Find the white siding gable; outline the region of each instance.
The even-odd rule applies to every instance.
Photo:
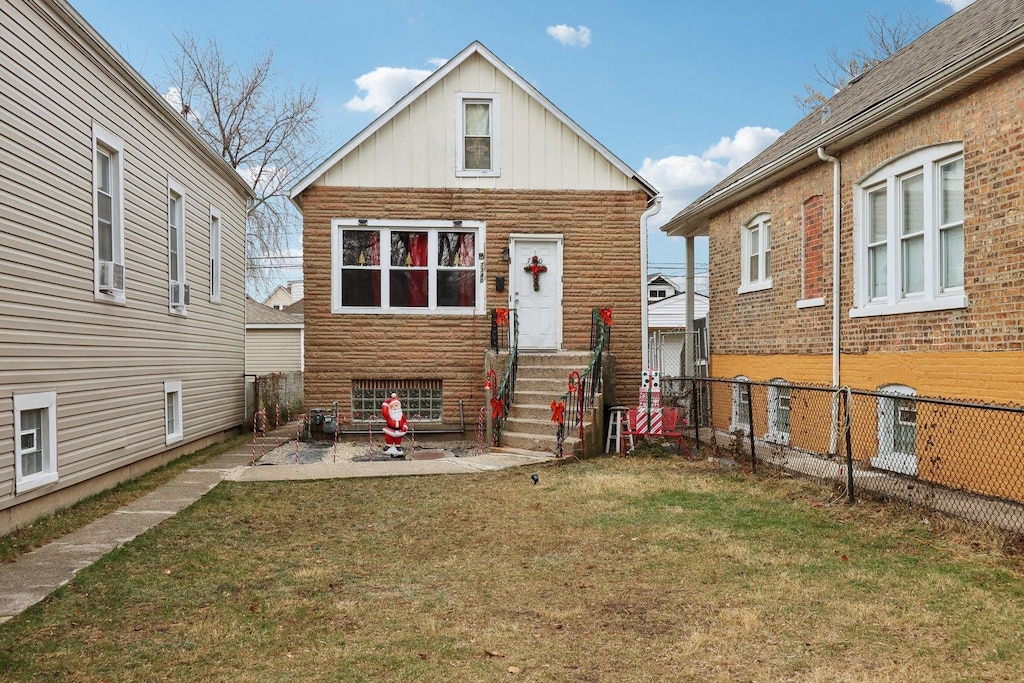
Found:
[[[473,44],[393,107],[292,190],[293,198],[310,185],[358,187],[466,188],[542,190],[621,191],[643,189],[653,194],[649,185],[637,177],[635,173],[478,43]],[[492,177],[460,177],[456,175],[457,137],[460,93],[496,93],[499,138],[496,142],[500,156],[500,173]]]

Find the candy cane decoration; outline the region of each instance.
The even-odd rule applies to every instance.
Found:
[[[308,419],[307,415],[303,414],[297,422],[296,433],[296,446],[294,462],[297,464],[300,459],[300,440],[305,425]]]
[[[258,411],[254,411],[252,422],[252,431],[251,454],[251,460],[250,465],[255,465],[257,458],[256,452],[257,446],[257,425]]]
[[[369,437],[369,452],[368,454],[371,460],[373,459],[374,449],[373,437],[372,432],[372,420],[367,420],[368,429]]]
[[[487,407],[484,406],[479,409],[476,433],[477,442],[476,447],[477,455],[482,455],[484,451],[484,446],[486,427],[487,411]]]
[[[414,413],[408,421],[411,433],[412,445],[412,450],[414,453],[417,448],[417,445],[415,433],[415,421],[421,418],[420,414]]]
[[[275,403],[275,430],[279,429],[281,425],[281,420],[280,403]],[[280,435],[279,431],[275,433],[275,447],[280,445]]]
[[[334,434],[333,445],[332,462],[337,463],[337,447],[338,443],[339,421],[339,413],[335,405],[334,416]]]

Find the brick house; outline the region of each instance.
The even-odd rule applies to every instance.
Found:
[[[656,190],[477,41],[456,55],[298,183],[290,193],[303,215],[306,345],[306,402],[309,407],[334,403],[354,420],[368,419],[379,411],[381,392],[399,391],[411,411],[436,428],[475,422],[477,410],[484,405],[484,357],[490,341],[492,308],[509,307],[519,310],[521,350],[540,353],[589,349],[592,307],[612,307],[615,323],[616,389],[634,392],[642,359],[642,229]],[[534,256],[544,268],[534,277],[528,268]]]
[[[780,137],[775,143],[675,216],[663,228],[669,235],[709,236],[711,279],[711,374],[716,377],[843,386],[901,394],[1024,403],[1024,388],[1017,376],[1024,358],[1024,172],[1024,2],[978,0],[858,78]],[[913,444],[914,414],[901,411],[898,398],[877,412],[878,444],[859,444],[860,457],[895,471],[917,473],[917,462],[880,463],[875,453],[882,441],[905,428]]]

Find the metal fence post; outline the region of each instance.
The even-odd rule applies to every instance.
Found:
[[[752,460],[751,469],[752,473],[756,473],[756,455],[753,416],[753,411],[751,389],[751,384],[748,380],[745,384],[745,388],[748,406],[748,431],[750,443],[751,462]]]
[[[849,404],[850,398],[848,391],[843,391],[843,427],[845,434],[846,458],[848,498],[848,503],[852,505],[855,501],[854,488],[853,463],[852,450],[852,425],[850,417],[850,408]]]
[[[699,456],[700,446],[700,439],[699,435],[700,425],[700,416],[698,386],[697,380],[692,378],[691,403],[691,411],[693,420],[694,428],[695,451]]]

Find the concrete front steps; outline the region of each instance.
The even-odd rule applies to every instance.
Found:
[[[572,371],[583,372],[591,361],[591,351],[573,352],[562,351],[549,353],[520,352],[514,400],[500,437],[500,446],[537,452],[555,453],[557,449],[556,424],[551,421],[551,402],[561,398],[568,388],[569,375]],[[563,454],[568,455],[578,450],[579,439],[578,433],[571,435],[567,433],[563,443]]]

